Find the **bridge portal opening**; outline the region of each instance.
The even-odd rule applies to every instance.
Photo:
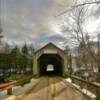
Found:
[[[41,56],[40,57],[38,60],[39,67],[39,71],[41,76],[45,75],[52,76],[56,76],[54,75],[58,76],[62,76],[63,72],[63,59],[57,54],[44,54]]]

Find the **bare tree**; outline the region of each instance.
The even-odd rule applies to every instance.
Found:
[[[99,49],[100,49],[99,42],[99,36],[95,37],[98,38],[98,45],[96,49],[99,51],[95,52],[95,51],[92,47],[91,45],[94,45],[90,43],[93,42],[91,35],[88,35],[90,34],[86,31],[84,31],[84,27],[86,26],[83,26],[83,24],[85,21],[87,17],[86,14],[87,14],[89,5],[95,4],[99,6],[100,2],[100,1],[96,1],[94,2],[87,2],[73,6],[72,6],[70,10],[66,10],[65,12],[59,14],[61,15],[65,14],[67,11],[67,14],[69,14],[68,18],[69,16],[74,22],[75,23],[71,23],[67,21],[69,19],[65,20],[67,23],[67,25],[64,25],[63,30],[63,32],[67,34],[69,39],[71,42],[72,43],[75,45],[76,43],[79,47],[81,45],[82,48],[78,48],[83,52],[79,52],[81,53],[81,62],[85,64],[84,65],[88,66],[86,65],[90,64],[93,68],[94,64],[99,68],[97,69],[100,69],[99,62],[100,62],[99,58],[100,60],[99,52],[100,54]],[[71,25],[71,29],[70,27]]]

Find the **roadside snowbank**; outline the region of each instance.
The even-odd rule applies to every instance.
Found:
[[[72,84],[72,79],[70,78],[69,78],[65,79],[65,80],[70,83],[78,89],[82,91],[84,94],[88,95],[91,99],[95,100],[96,96],[95,94],[94,94],[90,91],[86,89],[81,89],[80,86],[73,83]],[[100,84],[99,83],[99,85],[100,85]]]

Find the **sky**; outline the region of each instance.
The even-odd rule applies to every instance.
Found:
[[[69,7],[69,6],[73,5],[73,1],[75,0],[1,0],[1,13],[0,18],[1,16],[1,22],[3,30],[4,40],[10,43],[11,44],[15,45],[16,44],[20,45],[24,43],[32,43],[36,46],[38,47],[38,46],[46,44],[50,42],[52,42],[58,45],[61,45],[66,39],[65,35],[61,32],[61,24],[62,19],[57,18],[56,15],[65,10],[66,10],[66,6]],[[93,31],[92,32],[96,30],[96,28],[94,28],[95,24],[98,25],[95,27],[98,27],[99,21],[98,23],[98,18],[100,22],[100,17],[96,18],[93,16],[92,15],[90,19],[89,17],[88,25],[87,22],[85,23],[88,30],[89,32]],[[94,15],[99,16],[98,12]],[[91,19],[94,20],[94,24],[91,20]],[[64,5],[66,5],[65,6],[61,6]],[[92,31],[91,29],[92,26]]]
[[[60,1],[61,0],[56,1],[58,0],[1,0],[1,16],[2,22],[3,34],[5,37],[4,39],[10,43],[11,44],[22,44],[26,42],[27,43],[32,43],[38,45],[50,42],[61,42],[63,39],[63,37],[59,36],[59,34],[50,29],[49,30],[48,22],[54,17],[53,13],[55,12],[57,5],[58,1]]]

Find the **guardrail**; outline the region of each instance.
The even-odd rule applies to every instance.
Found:
[[[29,77],[21,79],[17,81],[13,81],[6,83],[0,84],[0,91],[8,90],[7,91],[7,95],[12,95],[12,89],[14,86],[21,85],[22,86],[27,83],[31,81],[29,80],[34,76],[29,76]]]
[[[12,87],[14,87],[17,82],[18,81],[12,81],[12,82],[1,84],[0,85],[0,91],[7,90],[7,94],[9,95],[12,94]]]
[[[92,83],[81,78],[73,75],[66,75],[71,78],[73,83],[74,83],[78,82],[78,86],[79,84],[82,89],[84,85],[90,86],[93,87],[94,91],[95,89],[96,100],[100,100],[100,85],[96,83]]]

